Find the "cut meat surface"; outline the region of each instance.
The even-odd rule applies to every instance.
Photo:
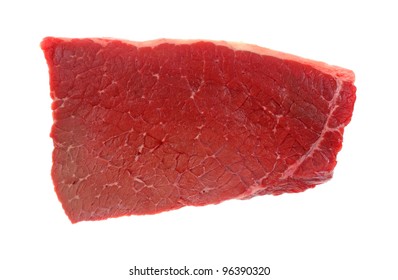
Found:
[[[127,215],[155,214],[189,205],[197,206],[216,204],[229,199],[245,199],[260,195],[300,192],[329,180],[336,164],[336,157],[342,146],[344,128],[350,121],[355,100],[354,73],[349,70],[251,45],[224,42],[204,41],[159,40],[144,42],[135,42],[111,39],[69,39],[47,37],[41,43],[49,68],[53,116],[54,122],[50,133],[54,143],[52,175],[56,193],[71,223],[90,220],[99,220]]]

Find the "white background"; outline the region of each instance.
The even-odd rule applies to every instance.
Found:
[[[398,211],[397,152],[398,71],[397,16],[394,1],[196,1],[2,1],[0,5],[0,134],[0,279],[140,279],[127,274],[133,266],[176,267],[186,266],[220,269],[224,266],[270,266],[270,277],[251,276],[246,279],[398,279],[397,215]],[[153,216],[127,217],[98,222],[83,222],[72,225],[66,217],[54,192],[50,176],[52,143],[49,134],[52,121],[51,115],[47,65],[39,45],[42,38],[49,35],[68,37],[112,37],[133,40],[144,40],[162,38],[231,40],[251,43],[349,68],[356,72],[357,100],[352,121],[346,129],[343,149],[339,155],[334,177],[330,182],[300,194],[258,197],[247,201],[229,201],[216,206],[190,207]],[[196,279],[243,279],[219,274],[212,277],[200,277]]]

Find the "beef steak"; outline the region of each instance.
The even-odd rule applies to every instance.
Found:
[[[350,122],[355,99],[354,73],[349,70],[251,45],[225,42],[201,41],[159,40],[144,42],[134,42],[110,39],[71,39],[47,37],[41,43],[49,68],[53,116],[54,122],[50,133],[54,143],[52,175],[56,193],[69,219],[74,223],[85,220],[98,220],[127,215],[153,214],[190,205],[216,204],[228,199],[244,199],[260,195],[300,192],[329,180],[336,164],[336,155],[341,150],[344,127]]]

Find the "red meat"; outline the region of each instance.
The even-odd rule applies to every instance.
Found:
[[[41,45],[49,67],[53,116],[54,122],[51,133],[54,143],[52,175],[56,193],[67,215],[73,223],[85,220],[98,220],[127,215],[153,214],[190,205],[216,204],[232,198],[244,199],[259,195],[300,192],[329,180],[336,164],[336,155],[341,150],[344,127],[350,122],[355,100],[354,74],[349,70],[250,45],[224,42],[199,41],[160,40],[145,42],[133,42],[109,39],[75,39],[45,38]]]

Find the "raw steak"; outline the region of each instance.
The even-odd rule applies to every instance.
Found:
[[[216,204],[228,199],[244,199],[260,195],[300,192],[329,180],[336,164],[336,155],[341,150],[344,127],[350,122],[355,99],[354,73],[349,70],[246,44],[206,41],[159,40],[144,42],[136,42],[108,39],[77,39],[45,38],[41,43],[49,68],[53,116],[54,122],[51,133],[54,143],[52,176],[58,198],[72,223],[87,220],[98,220],[127,215],[153,214],[190,205]]]

